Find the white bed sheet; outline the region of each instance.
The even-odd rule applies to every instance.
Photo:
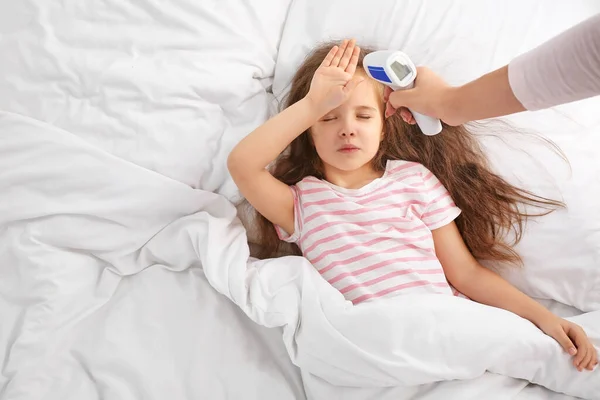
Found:
[[[158,258],[148,260],[139,253],[140,248],[170,222],[173,209],[181,217],[205,205],[189,186],[107,154],[69,133],[15,114],[0,112],[0,151],[4,173],[0,174],[3,195],[0,200],[0,252],[2,263],[0,286],[0,357],[3,361],[0,379],[0,399],[188,399],[205,398],[294,399],[303,397],[302,384],[281,343],[281,330],[264,328],[251,322],[237,307],[208,284],[197,259],[187,263],[182,252],[180,260],[166,264]],[[169,238],[172,247],[190,242],[182,232]],[[160,190],[140,176],[168,185]],[[181,198],[181,193],[192,194],[193,200]]]
[[[225,157],[234,144],[267,117],[272,96],[266,90],[272,83],[276,54],[290,1],[266,2],[260,0],[176,1],[143,0],[39,1],[0,1],[0,112],[7,111],[58,127],[102,152],[187,185],[218,192],[234,199],[238,194],[225,169]],[[299,373],[282,346],[280,328],[268,329],[251,322],[234,304],[212,289],[199,268],[174,273],[156,266],[124,279],[115,275],[102,263],[80,250],[67,251],[69,262],[61,263],[40,255],[47,249],[35,240],[36,232],[24,230],[18,243],[5,242],[0,245],[0,399],[130,399],[201,398],[296,399],[305,396]],[[11,233],[9,218],[14,208],[3,208],[0,232]],[[101,178],[88,176],[91,190],[101,184]],[[77,162],[65,157],[63,167],[67,170]],[[22,190],[26,182],[15,182],[14,190]],[[36,182],[43,188],[54,182]],[[2,170],[0,177],[7,178],[8,171]],[[168,194],[163,201],[174,201]]]
[[[25,115],[67,130],[114,155],[190,185],[234,196],[236,191],[226,172],[225,157],[236,142],[266,118],[271,97],[265,90],[271,83],[282,29],[290,2],[286,0],[274,3],[257,0],[162,1],[158,0],[126,1],[113,0],[67,1],[46,1],[0,1],[0,109]]]
[[[233,206],[222,196],[191,187],[107,154],[67,132],[13,113],[0,112],[0,171],[11,171],[0,175],[0,209],[2,270],[0,311],[6,324],[0,327],[0,343],[4,343],[2,394],[5,398],[114,398],[122,399],[178,397],[243,398],[303,398],[302,387],[280,345],[282,330],[251,328],[234,308],[222,307],[224,298],[204,288],[202,270],[211,286],[237,304],[255,323],[272,328],[282,327],[287,354],[304,369],[304,386],[309,398],[329,398],[329,394],[354,399],[396,395],[397,400],[424,393],[458,393],[475,398],[485,390],[508,399],[525,382],[482,376],[486,368],[511,376],[522,376],[594,399],[590,391],[600,390],[599,368],[591,375],[575,371],[560,346],[527,322],[510,313],[456,298],[405,299],[353,308],[301,257],[264,261],[248,260],[246,237]],[[473,376],[476,380],[416,387],[410,382],[433,382],[453,376]],[[597,313],[582,322],[595,342],[600,340]],[[309,373],[328,379],[333,385],[319,384]],[[448,308],[448,299],[463,309]],[[422,299],[434,305],[424,307]],[[387,327],[378,331],[371,326]]]

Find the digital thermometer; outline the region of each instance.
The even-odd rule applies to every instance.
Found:
[[[414,81],[417,75],[416,67],[407,55],[401,51],[386,50],[382,51],[377,51],[367,54],[363,61],[363,66],[367,74],[372,78],[388,86],[395,91],[409,89],[414,86]],[[410,110],[421,131],[426,135],[435,135],[441,132],[442,128],[440,120]]]

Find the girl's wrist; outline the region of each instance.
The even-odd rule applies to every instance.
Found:
[[[330,111],[321,103],[316,100],[308,94],[300,101],[305,103],[311,113],[315,116],[315,120],[317,120]]]
[[[527,319],[539,328],[541,328],[546,325],[550,321],[557,319],[558,317],[540,304],[533,300],[531,300],[535,302],[535,308],[530,311],[529,315],[527,315]]]
[[[301,131],[307,129],[319,120],[325,113],[320,111],[319,105],[315,103],[310,97],[305,97],[287,109],[290,110],[294,110],[293,112],[295,116],[293,119],[301,119],[300,126],[301,124]]]

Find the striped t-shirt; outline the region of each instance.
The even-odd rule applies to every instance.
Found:
[[[310,176],[291,187],[294,198],[294,232],[291,236],[276,226],[280,239],[298,244],[303,254],[329,283],[355,304],[366,300],[412,293],[436,293],[452,295],[460,294],[447,283],[441,264],[435,254],[431,231],[452,222],[460,213],[446,189],[434,175],[421,164],[403,161],[388,161],[384,175],[359,189],[347,189]]]

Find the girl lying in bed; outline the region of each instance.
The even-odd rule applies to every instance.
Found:
[[[327,44],[316,49],[295,74],[285,109],[250,134],[233,149],[228,160],[229,171],[244,196],[260,214],[261,229],[267,257],[276,252],[281,240],[293,243],[329,283],[355,304],[410,293],[427,293],[468,297],[475,301],[508,310],[530,321],[558,342],[571,355],[578,370],[591,369],[597,364],[597,354],[582,328],[555,315],[490,270],[481,266],[476,259],[521,263],[520,257],[503,238],[512,231],[518,242],[526,217],[544,215],[561,206],[560,202],[544,198],[514,186],[492,172],[475,137],[463,127],[445,126],[441,134],[432,137],[421,134],[410,113],[405,110],[385,118],[384,88],[381,84],[368,78],[361,67],[366,52],[347,39],[340,45]],[[541,209],[540,214],[527,213],[524,207]],[[274,167],[270,173],[266,167],[276,159]]]

